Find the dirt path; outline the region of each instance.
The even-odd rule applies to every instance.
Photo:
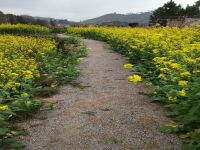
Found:
[[[23,139],[29,150],[167,150],[180,150],[180,141],[176,136],[170,135],[165,135],[157,131],[161,124],[166,119],[160,106],[149,102],[148,97],[139,94],[137,93],[145,90],[144,86],[141,84],[128,83],[127,78],[131,73],[123,68],[123,64],[126,63],[125,58],[105,48],[104,43],[92,40],[84,40],[87,46],[93,49],[80,65],[81,74],[78,80],[82,85],[87,87],[82,90],[68,86],[62,87],[59,94],[54,96],[52,99],[59,101],[54,110],[46,112],[42,112],[40,115],[23,125],[30,132],[30,136],[25,137]]]

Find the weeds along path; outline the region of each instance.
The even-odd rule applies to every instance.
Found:
[[[122,67],[125,62],[126,64],[126,59],[112,51],[106,48],[105,43],[92,40],[85,40],[86,45],[93,50],[88,53],[88,55],[80,64],[81,74],[77,82],[86,88],[81,89],[69,86],[65,86],[61,88],[59,94],[51,98],[52,100],[57,101],[56,107],[54,110],[46,112],[44,110],[40,115],[23,125],[30,133],[28,137],[23,137],[23,141],[27,146],[27,150],[161,150],[170,149],[179,150],[181,143],[179,139],[176,136],[163,134],[158,131],[158,128],[161,127],[163,122],[167,120],[164,116],[163,110],[159,105],[150,103],[148,97],[138,94],[147,90],[141,83],[139,84],[129,83],[126,78],[132,73]]]

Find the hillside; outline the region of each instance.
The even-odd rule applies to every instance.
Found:
[[[65,26],[77,24],[76,22],[69,21],[66,19],[56,19],[48,17],[38,17],[26,15],[20,15],[8,14],[4,14],[4,13],[0,11],[0,24],[7,24],[5,23],[15,24],[19,23],[22,24],[29,24],[42,25],[46,26],[51,25],[58,25]]]
[[[107,22],[116,22],[114,21],[125,22],[129,23],[132,22],[137,22],[141,24],[145,24],[149,23],[149,19],[151,14],[153,13],[150,12],[143,12],[145,13],[133,14],[121,14],[113,13],[104,15],[96,18],[83,21],[82,23],[87,24],[101,24]]]
[[[33,17],[33,18],[47,21],[48,22],[52,22],[57,25],[72,25],[77,24],[77,22],[66,20],[68,19],[58,19],[47,17]]]

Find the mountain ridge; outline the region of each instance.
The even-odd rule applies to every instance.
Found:
[[[101,24],[107,22],[115,22],[115,21],[131,23],[136,22],[140,24],[148,24],[150,19],[150,14],[151,16],[152,12],[144,12],[140,13],[126,14],[114,13],[106,14],[99,17],[97,17],[95,18],[82,21],[81,23],[86,24]]]

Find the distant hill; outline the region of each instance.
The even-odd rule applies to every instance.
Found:
[[[114,13],[108,14],[92,19],[86,20],[80,23],[85,24],[101,24],[107,22],[128,22],[126,23],[138,22],[140,24],[147,24],[149,23],[150,15],[153,13],[149,12],[143,12],[145,13],[131,14],[122,14]]]
[[[76,22],[70,21],[66,19],[58,19],[47,17],[39,17],[35,16],[21,15],[21,17],[28,18],[33,18],[35,20],[40,20],[45,21],[49,24],[52,23],[56,25],[64,25],[62,26],[77,24]]]
[[[42,25],[47,26],[51,25],[64,26],[75,25],[78,23],[69,21],[66,19],[57,19],[45,17],[37,17],[26,15],[20,15],[8,14],[4,14],[4,13],[0,11],[0,24],[6,23],[15,24],[19,23],[24,24],[29,24]]]
[[[14,24],[18,23],[27,24],[37,24],[46,26],[51,25],[63,26],[76,25],[83,25],[96,24],[109,26],[110,25],[122,26],[126,26],[130,23],[148,24],[149,23],[150,15],[153,13],[151,12],[146,12],[134,14],[122,14],[114,13],[108,14],[92,19],[86,20],[82,22],[76,22],[70,21],[66,19],[57,19],[46,17],[37,17],[26,15],[22,15],[6,14],[0,11],[0,24],[5,23],[9,23]]]
[[[58,19],[46,17],[32,17],[36,19],[46,20],[48,22],[52,22],[52,21],[57,25],[73,25],[78,23],[76,22],[70,21],[66,19]]]

